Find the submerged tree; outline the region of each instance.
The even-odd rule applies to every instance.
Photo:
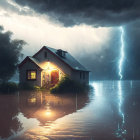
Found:
[[[12,32],[6,31],[8,32],[4,32],[4,30],[2,26],[0,26],[0,82],[5,82],[7,81],[12,77],[16,70],[18,62],[19,62],[19,59],[22,55],[21,51],[23,46],[26,44],[23,40],[12,40]]]

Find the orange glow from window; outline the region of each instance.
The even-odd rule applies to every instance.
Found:
[[[36,102],[36,98],[32,98],[30,99],[29,100],[30,103],[35,103]]]

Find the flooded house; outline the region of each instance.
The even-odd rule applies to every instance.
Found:
[[[19,65],[19,79],[21,84],[23,83],[27,83],[34,86],[45,87],[51,87],[57,84],[63,77],[67,75],[70,79],[77,81],[81,83],[85,83],[88,84],[89,80],[89,71],[81,64],[69,53],[66,51],[60,49],[56,49],[45,46],[32,56],[27,56]]]

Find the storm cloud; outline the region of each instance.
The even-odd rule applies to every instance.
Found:
[[[136,20],[140,17],[140,11],[139,13],[140,5],[140,1],[138,0],[16,0],[14,1],[23,6],[27,6],[36,11],[37,13],[44,14],[48,15],[50,18],[55,19],[55,23],[57,21],[63,23],[64,26],[70,26],[82,24],[86,24],[96,26],[116,26],[120,25]]]
[[[7,12],[14,13],[18,13],[20,15],[33,15],[33,11],[31,10],[29,9],[31,8],[23,7],[22,7],[13,1],[11,0],[0,0],[0,13],[2,9],[5,13],[5,16],[9,16],[11,15]],[[0,14],[1,16],[1,12]]]

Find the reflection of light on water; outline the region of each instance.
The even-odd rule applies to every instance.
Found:
[[[94,89],[94,92],[95,96],[99,96],[100,94],[101,92],[102,94],[101,89],[102,91],[102,87],[101,83],[99,83],[93,82],[92,85]]]
[[[98,93],[98,89],[99,91],[98,84],[96,83],[92,83],[92,85],[94,89],[96,96]]]
[[[51,116],[52,114],[50,110],[48,110],[45,112],[46,116]]]
[[[123,100],[122,95],[122,88],[121,81],[119,81],[118,86],[118,93],[119,97],[118,95],[119,99],[119,112],[122,117],[122,120],[124,124],[124,112],[123,114],[121,107],[122,109],[122,104]]]
[[[133,88],[133,81],[131,79],[130,84],[131,88]]]
[[[36,98],[31,98],[29,101],[29,102],[34,103],[36,102]]]
[[[46,107],[44,108],[46,108],[45,113],[46,116],[48,117],[52,115],[51,109],[50,108],[50,104],[48,103],[46,103]]]
[[[121,123],[118,123],[118,128],[116,133],[117,137],[120,137],[124,140],[126,139],[124,138],[123,137],[126,133],[126,131],[124,127],[125,123],[125,119],[124,112],[122,110],[123,98],[122,87],[122,83],[120,80],[118,83],[118,108],[121,119]]]

